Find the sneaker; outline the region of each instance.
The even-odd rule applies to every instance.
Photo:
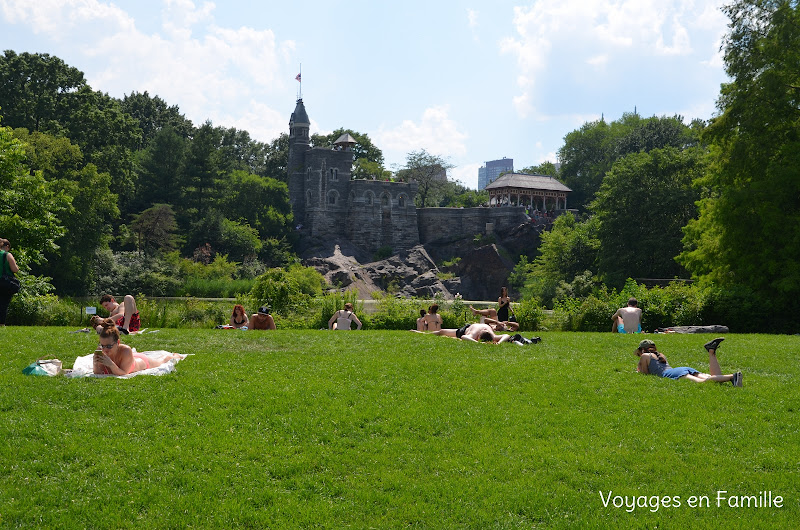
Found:
[[[541,337],[536,336],[538,337],[533,337],[529,339],[531,343],[535,344],[540,342],[542,341]]]
[[[722,338],[717,338],[707,342],[704,346],[704,347],[707,351],[714,350],[718,349],[720,343],[726,339]]]
[[[740,372],[736,372],[732,381],[733,386],[736,387],[742,387],[743,385],[742,380],[744,375]]]
[[[117,326],[117,328],[121,334],[128,335],[129,333],[129,331],[125,329],[121,326]]]

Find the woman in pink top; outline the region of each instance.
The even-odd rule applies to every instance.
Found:
[[[152,359],[135,351],[129,346],[119,342],[119,331],[114,323],[110,321],[105,321],[101,324],[102,328],[99,334],[99,345],[94,355],[93,364],[93,373],[100,374],[126,375],[130,373],[160,366],[170,360],[182,357],[177,354],[170,354],[158,359]]]

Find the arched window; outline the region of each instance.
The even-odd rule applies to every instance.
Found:
[[[367,191],[365,194],[365,201],[367,206],[372,207],[374,204],[374,195],[371,191]]]
[[[381,202],[383,207],[387,207],[390,206],[390,198],[387,194],[383,194],[381,198]]]
[[[329,205],[336,205],[337,203],[338,194],[335,190],[331,190],[328,194],[328,201],[327,201]]]
[[[336,168],[330,168],[329,171],[329,176],[330,180],[334,181],[338,181],[338,169]]]
[[[398,199],[398,204],[400,208],[404,208],[406,205],[406,199],[404,195],[400,195]]]
[[[309,206],[311,204],[312,200],[312,193],[309,189],[306,194],[306,202]]]

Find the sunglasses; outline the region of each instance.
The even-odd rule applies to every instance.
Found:
[[[117,344],[115,343],[114,343],[106,345],[102,344],[99,345],[101,348],[110,350],[111,349]]]

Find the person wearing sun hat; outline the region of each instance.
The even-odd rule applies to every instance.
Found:
[[[269,306],[261,306],[256,314],[253,314],[250,319],[250,329],[255,330],[276,330],[276,326],[273,318],[270,314],[271,310]]]
[[[703,345],[709,354],[709,374],[703,373],[689,367],[671,367],[663,354],[657,351],[654,341],[647,339],[641,341],[636,351],[639,361],[637,367],[637,372],[647,375],[655,375],[661,377],[673,379],[684,379],[694,382],[700,383],[708,381],[725,382],[731,381],[734,387],[742,387],[742,372],[731,374],[723,375],[716,355],[719,345],[725,338],[717,338]]]

